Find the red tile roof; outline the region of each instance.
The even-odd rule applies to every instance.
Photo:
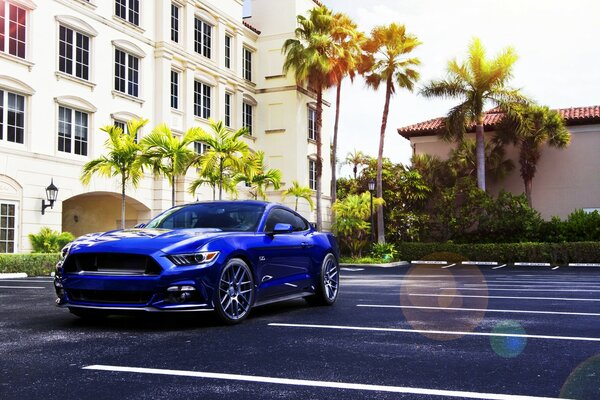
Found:
[[[243,21],[243,25],[245,26],[255,33],[259,35],[261,34],[261,31],[260,31],[245,21]]]
[[[580,107],[560,109],[557,110],[565,120],[566,126],[580,125],[592,123],[600,123],[600,106],[591,106],[587,107]],[[402,136],[408,139],[414,137],[436,135],[440,132],[444,125],[444,117],[433,119],[404,127],[398,129],[398,133]],[[486,112],[484,119],[484,128],[492,131],[496,124],[501,121],[504,116],[504,114],[496,108]],[[474,124],[469,131],[474,132]]]

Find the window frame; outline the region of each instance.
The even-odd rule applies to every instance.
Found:
[[[267,230],[268,225],[270,217],[276,212],[282,212],[290,215],[298,219],[302,222],[304,226],[300,229],[294,228],[294,224],[291,224],[294,229],[290,234],[301,234],[306,232],[310,230],[311,226],[309,222],[303,217],[299,213],[280,207],[273,207],[269,212],[269,213],[265,219],[265,223],[263,229],[263,233],[272,233],[272,230]],[[285,222],[278,222],[281,223],[287,223]]]
[[[113,54],[114,58],[114,71],[113,90],[119,93],[136,98],[141,98],[140,90],[141,91],[140,81],[141,71],[141,60],[142,58],[122,48],[115,46]],[[119,65],[123,65],[125,77],[117,77],[117,65],[118,61]],[[118,56],[117,52],[122,52],[125,56],[125,64],[120,64],[120,60],[118,60]],[[120,79],[124,81],[125,90],[121,90],[117,86],[117,79]],[[131,60],[137,60],[137,68],[131,68]],[[131,79],[131,71],[135,71],[136,80],[134,83]],[[130,93],[130,86],[136,89],[135,94]]]
[[[1,209],[3,205],[10,206],[14,206],[14,211],[12,216],[13,220],[13,227],[11,228],[13,231],[12,248],[12,252],[5,251],[5,252],[0,251],[0,254],[13,254],[18,253],[19,235],[19,202],[14,200],[0,199],[0,220],[4,220],[5,215],[3,215]],[[1,236],[0,237],[0,243],[10,243],[8,239],[1,239]],[[0,226],[0,236],[1,234],[1,232],[4,228]],[[6,215],[7,219],[11,216],[7,213]],[[7,231],[9,228],[6,227]],[[8,238],[8,231],[7,236]]]
[[[232,51],[233,37],[231,34],[227,33],[225,34],[224,45],[224,64],[225,68],[230,69],[232,69]]]
[[[140,0],[115,0],[114,16],[137,27],[140,27],[141,15],[141,4]],[[125,9],[125,16],[120,15],[119,9]],[[137,5],[137,10],[133,9],[132,5]]]
[[[63,23],[59,23],[58,36],[58,42],[59,46],[58,53],[58,72],[89,82],[91,81],[91,67],[92,45],[92,37],[88,34]],[[80,60],[79,55],[80,48],[78,45],[78,35],[87,40],[87,49],[81,48],[82,55],[87,51],[87,64],[85,64]],[[62,54],[63,42],[71,45],[71,57],[69,58],[65,55]],[[77,70],[78,64],[81,64],[87,73],[85,77],[77,74]],[[62,30],[65,29],[65,35],[69,34],[71,37],[71,43],[64,42],[62,38]],[[61,63],[62,59],[65,59],[65,69],[68,63],[70,63],[71,72],[61,69]]]
[[[170,105],[173,110],[180,110],[180,81],[181,73],[175,69],[171,69],[170,90]]]
[[[194,109],[194,116],[197,118],[208,119],[212,117],[213,103],[213,86],[203,81],[198,79],[194,79],[194,99],[193,103]],[[208,96],[206,95],[208,90]]]
[[[253,51],[247,47],[243,47],[243,78],[248,81],[252,83],[253,67],[252,63],[253,59],[253,55],[254,51]]]
[[[309,188],[314,191],[316,190],[317,171],[316,170],[317,168],[315,159],[309,158],[308,163],[308,178]]]
[[[254,105],[246,101],[242,101],[242,127],[248,128],[248,135],[253,136],[254,111]],[[247,111],[250,110],[250,112]]]
[[[224,99],[224,123],[226,127],[231,128],[232,124],[231,115],[232,117],[232,104],[233,94],[230,92],[226,90],[225,92]]]
[[[175,2],[171,2],[171,6],[170,29],[170,38],[172,42],[176,43],[180,43],[180,31],[181,21],[180,19],[182,6]],[[173,14],[176,12],[176,15]]]
[[[28,96],[17,92],[0,87],[0,143],[15,145],[25,145],[25,142],[27,130],[27,106]],[[9,112],[16,113],[13,117],[14,124],[12,126],[14,129],[15,140],[9,140],[9,125],[10,121]],[[14,108],[10,109],[9,97],[10,95],[14,96],[17,107],[21,97],[23,106],[22,110]],[[22,124],[20,127],[16,125],[19,115],[21,116]],[[18,129],[21,129],[21,141],[16,140],[19,136]]]
[[[317,117],[316,113],[317,113],[315,108],[309,105],[307,108],[308,136],[308,140],[316,141],[317,129]],[[314,116],[313,120],[310,116]]]
[[[0,21],[0,53],[2,53],[23,60],[28,60],[29,18],[30,10],[17,4],[12,3],[7,0],[2,1],[4,2],[0,2],[0,9],[2,9],[2,15]],[[16,20],[11,20],[11,13],[13,7],[18,16]],[[11,52],[11,42],[15,40],[15,51]],[[21,12],[25,14],[22,21],[19,16]],[[12,24],[16,24],[17,28],[12,27]],[[19,26],[22,26],[22,30],[18,29]],[[15,36],[10,34],[15,32]],[[22,55],[20,50],[22,47]]]
[[[83,110],[59,103],[58,105],[57,122],[57,136],[58,142],[56,147],[58,152],[68,154],[74,156],[79,156],[86,157],[89,155],[90,143],[90,137],[91,113]],[[86,117],[85,136],[84,140],[79,140],[81,148],[84,148],[84,155],[81,151],[76,153],[77,141],[76,131],[77,125],[77,113]],[[69,112],[69,121],[61,121],[61,109]],[[61,135],[61,124],[69,124],[69,129],[68,136],[63,133]],[[65,141],[62,145],[63,149],[61,151],[61,140]],[[69,151],[64,150],[68,145]]]
[[[212,60],[212,48],[213,40],[214,26],[202,18],[196,15],[194,18],[194,52],[207,58]]]

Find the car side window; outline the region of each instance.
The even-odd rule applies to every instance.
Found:
[[[267,232],[272,232],[276,224],[280,223],[292,225],[294,231],[303,231],[308,229],[308,225],[306,221],[302,218],[286,210],[277,208],[272,210],[267,218],[264,231]]]

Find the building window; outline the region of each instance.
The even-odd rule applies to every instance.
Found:
[[[308,107],[308,139],[312,140],[316,140],[316,111],[313,107]]]
[[[178,109],[179,101],[179,73],[175,71],[171,70],[171,108],[176,109]]]
[[[0,253],[15,253],[16,210],[16,206],[15,203],[0,201]]]
[[[0,52],[5,52],[11,55],[24,59],[26,55],[26,27],[27,11],[23,8],[19,7],[4,0],[0,0]]]
[[[244,47],[243,52],[243,57],[244,61],[243,68],[243,73],[244,79],[249,80],[247,81],[252,81],[252,51]]]
[[[228,92],[225,92],[225,99],[224,97],[225,103],[225,109],[224,122],[226,127],[231,127],[231,104],[232,94]]]
[[[82,79],[89,80],[89,67],[90,37],[66,27],[60,25],[59,32],[59,71],[72,75]]]
[[[211,59],[212,35],[212,26],[207,23],[201,19],[195,18],[194,45],[195,52],[204,56]]]
[[[139,97],[139,58],[119,49],[115,49],[115,90],[135,97]]]
[[[231,55],[232,37],[229,35],[225,35],[225,56],[224,54],[225,59],[224,60],[226,69],[227,68],[231,68]]]
[[[17,94],[0,90],[0,140],[4,140],[15,143],[24,144],[25,119],[25,97]]]
[[[89,116],[87,113],[60,106],[59,109],[58,142],[58,150],[64,152],[87,156],[88,138],[88,124]]]
[[[179,23],[180,7],[173,3],[171,5],[171,40],[176,43],[179,43]]]
[[[202,118],[207,119],[211,117],[211,101],[212,87],[204,83],[198,81],[194,81],[194,115]]]
[[[242,122],[242,126],[248,130],[248,134],[251,135],[253,134],[253,106],[247,102],[243,102]]]
[[[115,5],[115,14],[119,17],[139,27],[139,0],[116,0]]]
[[[197,154],[204,154],[208,150],[209,146],[206,144],[202,142],[194,142],[194,149]]]
[[[309,160],[309,165],[308,163],[309,171],[309,186],[311,190],[316,190],[316,161],[314,160]]]

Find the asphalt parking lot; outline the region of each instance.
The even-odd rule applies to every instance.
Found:
[[[172,317],[152,314],[145,317],[117,316],[98,322],[85,322],[55,307],[51,278],[0,279],[0,399],[130,399],[153,398],[192,399],[502,399],[555,398],[600,399],[600,269],[527,267],[515,268],[414,266],[383,269],[343,268],[340,297],[334,307],[310,307],[301,299],[259,308],[241,325],[224,327],[208,313]]]

